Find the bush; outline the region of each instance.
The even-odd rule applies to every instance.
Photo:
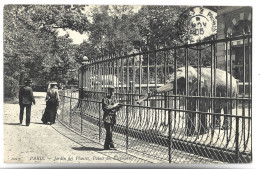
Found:
[[[4,79],[4,99],[12,99],[16,97],[18,93],[17,93],[19,90],[19,85],[18,87],[19,83],[18,80],[17,80],[10,76],[6,76],[5,74]]]

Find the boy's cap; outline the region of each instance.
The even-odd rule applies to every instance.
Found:
[[[114,89],[116,88],[112,85],[110,85],[106,88],[110,89]]]

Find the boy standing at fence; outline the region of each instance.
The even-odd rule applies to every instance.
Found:
[[[115,149],[115,147],[112,138],[112,134],[114,125],[116,122],[116,113],[119,109],[122,106],[117,102],[116,97],[114,94],[114,86],[108,86],[107,91],[108,89],[108,92],[104,98],[102,100],[102,108],[104,112],[103,118],[104,124],[104,126],[106,130],[106,137],[104,145],[104,149],[107,150]]]

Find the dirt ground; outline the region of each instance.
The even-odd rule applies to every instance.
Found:
[[[102,145],[75,135],[65,127],[58,123],[51,125],[42,124],[41,120],[42,112],[45,107],[45,100],[44,102],[45,93],[37,92],[33,92],[36,100],[36,105],[32,105],[31,122],[30,126],[25,126],[25,114],[22,126],[19,123],[19,106],[17,102],[5,102],[4,105],[4,140],[3,138],[4,146],[4,163],[14,163],[18,164],[23,163],[121,163],[122,161],[116,159],[110,154],[117,154],[116,149],[109,152],[104,150]],[[76,143],[71,137],[77,139]]]

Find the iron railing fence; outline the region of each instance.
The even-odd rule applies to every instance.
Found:
[[[113,138],[118,148],[138,157],[153,161],[177,163],[247,163],[251,161],[252,157],[251,142],[251,117],[247,117],[239,115],[229,115],[213,113],[198,112],[181,109],[171,109],[130,105],[126,104],[117,114],[117,122],[115,126]],[[61,104],[62,112],[59,116],[59,120],[64,124],[70,127],[79,133],[94,141],[99,142],[103,144],[105,137],[105,131],[102,120],[103,114],[100,101],[95,101],[70,97],[79,94],[72,91],[73,94],[65,95],[61,94]],[[229,125],[224,129],[219,125],[214,125],[213,120],[217,123],[224,122],[224,118],[229,118]],[[188,127],[187,122],[192,117],[196,118],[196,123],[192,123]],[[201,119],[207,119],[204,126]],[[105,95],[105,93],[96,93],[96,95]],[[238,108],[232,111],[239,111]],[[236,100],[241,102],[241,99]],[[199,127],[197,124],[201,124]]]
[[[94,139],[103,140],[103,130],[101,117],[103,113],[100,106],[100,102],[105,95],[107,85],[114,85],[117,98],[124,106],[118,113],[115,131],[118,144],[129,152],[134,151],[135,153],[146,154],[155,159],[160,159],[178,163],[199,162],[199,160],[211,159],[210,163],[215,160],[225,162],[250,162],[252,158],[251,144],[252,106],[252,36],[250,34],[242,36],[230,37],[192,44],[178,45],[172,47],[143,51],[134,54],[118,56],[110,55],[106,57],[98,57],[82,64],[79,75],[79,97],[63,96],[65,101],[69,100],[71,109],[63,109],[64,121],[69,121],[70,126],[78,126],[78,130],[83,134],[92,135]],[[66,108],[68,103],[64,102]]]

